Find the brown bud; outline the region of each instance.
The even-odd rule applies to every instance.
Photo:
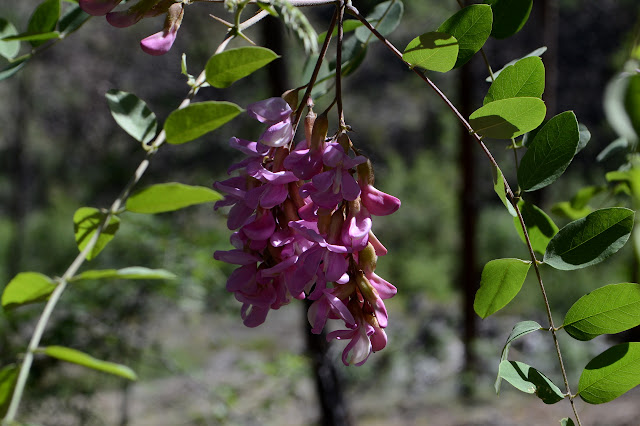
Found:
[[[371,272],[375,270],[377,265],[377,257],[374,246],[369,242],[363,250],[358,253],[358,265],[362,270],[367,272]]]
[[[310,148],[311,144],[312,136],[312,132],[317,115],[310,109],[309,110],[309,111],[305,118],[305,136],[307,143],[307,144]]]
[[[281,97],[287,102],[293,111],[297,110],[298,102],[298,89],[292,89],[283,93]]]
[[[311,149],[316,150],[323,149],[328,130],[328,118],[326,112],[317,117],[313,126],[311,141]]]
[[[373,168],[370,160],[368,158],[366,162],[358,165],[357,168],[358,181],[366,185],[374,185],[374,177]]]
[[[352,143],[350,139],[346,133],[341,133],[338,137],[338,143],[341,145],[345,152],[349,152],[350,149],[352,145]]]

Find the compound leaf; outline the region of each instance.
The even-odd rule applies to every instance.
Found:
[[[519,390],[526,393],[535,394],[546,404],[553,404],[562,400],[564,396],[560,390],[551,380],[534,368],[524,363],[515,361],[505,361],[500,362],[499,369],[499,376],[510,383]]]
[[[406,47],[403,54],[403,59],[413,67],[417,67],[429,70],[441,72],[446,72],[452,69],[456,63],[459,50],[458,42],[455,37],[445,33],[437,32],[430,32],[421,35],[413,39]]]
[[[114,90],[109,90],[105,95],[112,115],[119,126],[135,139],[143,143],[147,143],[153,139],[156,133],[157,127],[157,120],[155,115],[148,107],[145,102],[140,99],[134,94],[122,91]]]
[[[50,346],[42,348],[37,351],[57,359],[76,364],[99,371],[125,378],[131,380],[137,380],[137,376],[133,370],[127,366],[97,359],[83,352],[70,348],[59,346]]]
[[[42,274],[34,272],[23,272],[18,274],[8,283],[3,292],[2,297],[2,305],[5,310],[12,309],[27,304],[36,303],[47,300],[56,287],[56,283],[50,278]]]
[[[101,223],[105,220],[106,214],[95,208],[83,207],[75,212],[73,217],[75,238],[79,251],[83,251],[96,232]],[[108,224],[100,234],[94,247],[87,256],[87,260],[91,260],[99,254],[109,241],[111,241],[119,228],[120,220],[117,216],[112,215],[109,220]]]
[[[216,201],[222,198],[219,193],[209,188],[198,186],[191,186],[178,183],[164,183],[150,186],[141,190],[130,196],[126,203],[126,209],[131,212],[152,214],[173,211],[193,205]]]
[[[491,7],[487,5],[470,5],[462,9],[448,19],[438,28],[438,32],[449,34],[453,36],[458,40],[459,46],[459,50],[456,62],[453,68],[458,68],[470,60],[472,56],[482,48],[491,33],[493,18]]]
[[[528,97],[503,99],[488,103],[471,114],[470,119],[470,123],[475,132],[485,137],[500,139],[511,139],[523,134],[534,129],[540,125],[544,119],[546,112],[546,108],[544,103],[540,98]]]
[[[237,105],[229,102],[221,101],[209,101],[191,104],[185,108],[173,111],[168,117],[164,126],[167,142],[171,144],[181,144],[195,139],[225,124],[237,116],[237,115],[244,110]]]
[[[541,59],[536,56],[522,58],[514,64],[507,67],[500,73],[490,87],[487,94],[484,99],[483,105],[498,100],[519,97],[534,97],[541,98],[545,87],[545,70]]]

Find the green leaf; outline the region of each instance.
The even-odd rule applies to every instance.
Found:
[[[576,426],[571,418],[564,418],[560,420],[560,422],[561,426]]]
[[[367,44],[360,42],[356,37],[352,37],[343,42],[342,63],[342,75],[347,76],[353,73],[363,62],[367,52]],[[329,68],[332,73],[336,70],[336,61],[330,61]]]
[[[570,270],[582,268],[599,263],[619,250],[627,241],[633,228],[634,218],[634,211],[617,207],[597,210],[585,217],[569,223],[556,234],[549,243],[544,258],[544,263],[561,270]]]
[[[392,33],[397,27],[401,21],[405,7],[401,1],[394,0],[390,0],[379,4],[375,7],[371,14],[366,17],[367,21],[380,33],[385,37]],[[365,43],[369,42],[371,40],[377,40],[377,38],[371,34],[367,28],[363,27],[355,29],[355,36],[360,42]]]
[[[533,249],[541,254],[544,254],[547,246],[552,237],[560,230],[550,217],[542,210],[533,204],[521,200],[518,204],[522,214],[530,241]],[[525,236],[519,219],[516,217],[514,220],[514,225],[522,241],[526,244]]]
[[[535,394],[546,404],[553,404],[562,400],[564,396],[560,390],[551,380],[534,368],[526,364],[515,361],[505,361],[500,362],[499,369],[499,376],[510,383],[519,390],[526,393]]]
[[[511,203],[507,198],[506,193],[506,189],[503,175],[500,169],[493,165],[492,166],[493,184],[494,190],[499,197],[502,202],[512,216],[516,217],[517,213],[515,209]]]
[[[59,30],[62,36],[65,36],[77,30],[86,22],[92,17],[83,11],[78,4],[75,4],[69,8],[60,19],[59,24]]]
[[[105,220],[106,214],[95,208],[83,207],[75,212],[73,217],[75,238],[79,251],[83,251],[96,232],[101,223]],[[117,216],[111,216],[108,224],[99,236],[95,246],[87,256],[87,260],[91,260],[99,254],[109,241],[111,241],[119,228],[120,220]]]
[[[413,39],[406,47],[403,54],[403,59],[413,67],[417,67],[440,72],[447,72],[453,68],[457,60],[459,49],[458,42],[455,37],[445,33],[435,32],[429,32]]]
[[[597,162],[602,162],[614,159],[619,158],[621,162],[632,147],[628,140],[623,137],[619,137],[611,143],[600,152],[596,158]]]
[[[199,137],[220,127],[235,118],[243,109],[233,103],[222,101],[208,101],[206,102],[194,103],[184,108],[173,111],[168,117],[165,123],[164,128],[166,134],[167,142],[171,144],[180,144],[191,141]]]
[[[438,32],[449,34],[455,37],[459,43],[459,50],[457,59],[454,68],[458,68],[470,60],[472,56],[482,48],[490,34],[492,29],[493,16],[490,5],[470,5],[459,11],[448,19],[438,28]]]
[[[483,319],[503,308],[517,295],[523,284],[530,266],[531,262],[518,259],[496,259],[487,263],[483,269],[481,276],[480,287],[475,296],[474,307],[475,312]]]
[[[13,24],[6,20],[0,17],[0,56],[1,56],[9,60],[15,58],[19,51],[20,47],[20,43],[17,41],[5,41],[1,39],[11,36],[17,34],[17,30]]]
[[[640,135],[640,74],[635,74],[630,77],[624,99],[624,107],[633,128],[634,128],[636,135]]]
[[[493,71],[493,78],[495,79],[508,67],[514,64],[520,60],[526,58],[536,56],[540,57],[544,53],[548,50],[546,46],[543,46],[539,48],[520,58],[511,61],[505,64],[502,68],[497,71]],[[484,80],[487,82],[492,83],[493,80],[491,75]]]
[[[517,172],[519,185],[525,191],[533,191],[544,187],[554,182],[566,169],[575,155],[580,138],[577,120],[573,112],[568,111],[557,115],[548,121],[537,134],[522,158]]]
[[[498,100],[487,104],[472,113],[470,117],[470,123],[475,132],[485,137],[500,139],[511,139],[523,134],[536,128],[544,119],[546,112],[546,108],[544,103],[541,99],[532,97],[522,97]]]
[[[492,0],[484,2],[491,4],[493,12],[493,28],[491,34],[494,38],[501,39],[507,38],[520,31],[528,19],[532,8],[533,0]]]
[[[517,339],[523,336],[528,334],[543,329],[537,322],[533,321],[523,321],[518,323],[513,327],[512,331],[508,337],[506,342],[503,348],[501,356],[501,362],[507,360],[511,343]],[[497,394],[499,395],[502,378],[499,374],[494,385]]]
[[[578,146],[576,152],[576,154],[586,147],[591,138],[591,133],[585,125],[581,123],[579,123],[579,134],[580,134]]]
[[[60,4],[60,0],[44,0],[34,11],[28,24],[28,33],[34,34],[39,33],[48,33],[53,32],[57,24],[60,14],[61,9]],[[42,41],[32,38],[31,43],[34,46],[42,45]]]
[[[151,269],[144,267],[128,267],[118,270],[113,269],[101,270],[92,270],[86,271],[74,277],[70,281],[105,279],[152,279],[171,280],[177,278],[173,273],[163,269]]]
[[[47,346],[49,347],[39,348],[38,352],[43,353],[51,357],[64,361],[80,365],[89,368],[114,375],[131,380],[137,380],[137,376],[134,371],[127,366],[97,359],[83,352],[70,348],[59,346]]]
[[[564,201],[566,202],[559,202],[552,206],[551,211],[554,214],[565,217],[571,220],[576,220],[584,217],[593,212],[592,208],[588,206],[578,209],[573,207],[570,202]]]
[[[220,194],[213,190],[205,187],[197,186],[191,186],[178,183],[166,183],[162,184],[157,184],[143,189],[130,196],[126,203],[126,210],[137,213],[148,213],[152,214],[173,211],[193,205],[216,201],[222,198]]]
[[[249,75],[268,64],[279,57],[276,53],[266,48],[255,46],[250,46],[226,50],[212,56],[208,61],[205,68],[207,82],[217,88],[224,88],[229,87],[232,83]]]
[[[5,310],[11,309],[28,304],[41,302],[47,300],[56,287],[56,283],[50,278],[42,274],[34,272],[24,272],[18,274],[8,283],[3,292],[2,297],[2,305]]]
[[[0,370],[0,417],[4,417],[8,409],[13,392],[17,381],[19,370],[15,364],[11,364],[4,367]]]
[[[640,342],[633,342],[619,344],[608,349],[591,360],[584,369],[579,380],[578,393],[585,402],[592,404],[599,404],[611,401],[640,384]]]
[[[359,27],[364,26],[359,20],[353,19],[345,20],[343,24],[343,33],[345,34],[349,32],[353,31]],[[327,35],[326,31],[318,35],[318,43],[321,44],[325,41]],[[338,33],[338,29],[339,28],[335,27],[332,33],[332,37],[336,37]]]
[[[606,118],[609,123],[618,136],[632,143],[638,142],[638,135],[629,115],[627,109],[627,93],[629,89],[631,78],[627,73],[623,73],[614,78],[607,84],[603,99],[603,104]]]
[[[28,56],[23,59],[12,63],[7,66],[7,67],[0,71],[0,81],[4,80],[12,76],[18,72],[18,71],[24,67],[30,58],[30,56]]]
[[[545,87],[545,70],[541,59],[536,56],[523,58],[514,64],[505,68],[491,85],[483,102],[484,105],[497,100],[520,97],[532,97],[541,98]]]
[[[120,127],[135,139],[143,143],[151,141],[155,136],[157,129],[157,120],[155,114],[147,107],[146,103],[133,94],[126,92],[113,89],[105,94],[111,113],[113,117]]]
[[[35,41],[39,44],[47,40],[60,38],[60,33],[56,31],[50,31],[52,32],[37,33],[27,32],[18,34],[4,38],[5,41],[28,41],[35,45]]]
[[[590,340],[602,334],[615,334],[632,328],[640,324],[640,285],[633,283],[621,283],[608,285],[597,289],[581,297],[567,312],[563,325],[568,334],[578,340]]]

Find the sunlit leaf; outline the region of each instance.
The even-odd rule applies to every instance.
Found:
[[[17,34],[17,31],[14,25],[8,21],[0,17],[0,55],[9,60],[15,58],[19,51],[20,47],[19,41],[4,41],[1,39]]]
[[[551,209],[552,213],[559,216],[565,217],[571,220],[576,220],[582,218],[586,216],[594,211],[591,207],[587,206],[578,209],[572,206],[570,202],[565,201],[554,204]]]
[[[581,297],[567,312],[563,325],[568,334],[578,340],[590,340],[602,334],[615,334],[640,325],[640,285],[633,283],[621,283],[608,285],[597,289]]]
[[[0,417],[4,417],[8,409],[10,402],[16,383],[19,371],[15,364],[11,364],[4,367],[0,370]]]
[[[127,366],[97,359],[83,352],[70,348],[59,346],[47,346],[49,347],[39,348],[38,352],[43,353],[53,358],[72,363],[96,370],[132,380],[137,380],[137,376],[133,370]]]
[[[525,191],[533,191],[544,187],[554,182],[566,169],[575,155],[580,136],[577,120],[573,112],[568,111],[557,115],[548,121],[538,132],[522,158],[517,172],[519,185]]]
[[[506,193],[506,189],[503,175],[500,169],[499,169],[494,165],[492,166],[493,184],[494,190],[499,197],[503,204],[507,209],[512,216],[516,217],[517,213],[515,209],[511,203],[507,198]]]
[[[624,99],[624,107],[632,126],[635,131],[636,135],[640,135],[640,74],[635,74],[630,77]]]
[[[473,112],[470,117],[470,123],[475,132],[486,137],[500,139],[511,139],[523,134],[536,128],[543,120],[546,113],[546,108],[544,103],[540,98],[526,97],[505,99],[498,100],[487,104]]]
[[[541,254],[544,254],[547,246],[552,237],[557,233],[559,229],[553,221],[543,210],[532,204],[521,200],[518,204],[522,214],[530,241],[533,249]],[[519,220],[516,216],[514,219],[514,225],[523,242],[527,243]]]
[[[21,69],[24,67],[30,58],[31,57],[26,57],[21,60],[17,60],[6,67],[0,71],[0,81],[4,80],[14,75]]]
[[[243,109],[233,103],[222,101],[208,101],[204,102],[194,103],[184,108],[172,112],[167,119],[164,126],[167,142],[171,144],[180,144],[191,141],[205,134],[214,130],[230,121],[238,115]]]
[[[571,418],[564,418],[560,420],[560,422],[561,426],[576,426]]]
[[[513,328],[503,348],[501,356],[501,362],[507,360],[511,343],[521,337],[530,333],[543,329],[537,322],[533,321],[523,321],[516,324]],[[502,376],[498,375],[494,386],[497,394],[499,394],[502,380]]]
[[[533,0],[487,0],[484,2],[491,5],[493,12],[493,28],[491,34],[494,38],[501,39],[507,38],[520,31],[528,19],[533,5]]]
[[[18,274],[8,283],[3,292],[2,297],[2,305],[5,310],[11,309],[28,304],[41,302],[47,300],[56,287],[56,283],[50,278],[42,274],[34,272],[24,272]]]
[[[75,239],[79,250],[83,251],[96,232],[101,223],[105,220],[106,214],[95,208],[83,207],[75,211],[73,219]],[[113,237],[119,228],[120,220],[117,216],[112,215],[108,224],[99,236],[94,247],[87,256],[87,261],[96,257]]]
[[[449,34],[453,36],[458,40],[459,46],[459,50],[457,59],[454,68],[460,67],[470,60],[473,55],[480,50],[490,35],[492,28],[493,15],[489,5],[470,5],[462,9],[448,19],[438,28],[438,32]]]
[[[569,223],[556,234],[549,243],[544,258],[544,263],[561,270],[570,270],[582,268],[599,263],[619,250],[627,241],[633,228],[634,218],[634,211],[617,207],[597,210],[585,217]]]
[[[563,393],[551,380],[534,368],[524,363],[515,361],[505,361],[500,362],[499,369],[499,376],[510,383],[519,390],[526,393],[535,394],[546,404],[553,404],[561,401],[564,397]]]
[[[28,41],[34,44],[39,44],[47,40],[60,38],[60,33],[56,31],[51,31],[49,32],[37,33],[27,32],[9,36],[4,39],[6,41]]]
[[[209,188],[198,186],[191,186],[178,183],[164,183],[150,186],[139,191],[130,196],[126,203],[126,209],[131,212],[152,214],[157,213],[173,211],[193,205],[216,201],[222,198],[219,193]]]
[[[579,142],[577,147],[576,154],[586,147],[591,138],[591,133],[585,125],[581,123],[579,123]]]
[[[145,102],[140,99],[134,94],[113,89],[108,91],[105,95],[112,115],[119,126],[135,139],[141,142],[146,143],[152,140],[156,134],[157,126],[157,120],[155,115],[147,106]]]
[[[159,279],[164,280],[171,279],[175,279],[176,275],[164,269],[151,269],[144,267],[129,267],[117,270],[115,269],[99,270],[91,270],[83,272],[70,280],[71,281],[106,279]]]
[[[378,4],[371,13],[366,18],[369,23],[380,33],[384,36],[387,36],[395,30],[401,21],[404,10],[404,6],[402,1],[394,0],[390,0]],[[364,27],[360,27],[355,30],[355,37],[364,44],[371,40],[378,40],[375,36],[371,35],[370,31]]]
[[[599,404],[611,401],[640,384],[640,342],[633,342],[619,344],[608,349],[591,360],[584,369],[579,380],[578,393],[583,400],[591,404]]]
[[[487,104],[496,100],[520,97],[532,97],[541,98],[545,87],[545,70],[541,59],[536,56],[523,58],[514,64],[505,68],[491,85],[484,99],[483,104]]]
[[[481,277],[480,287],[475,296],[474,307],[475,312],[483,319],[503,308],[517,295],[523,284],[530,266],[531,262],[518,259],[496,259],[487,263],[483,269]]]
[[[496,78],[509,66],[514,64],[520,60],[526,58],[536,56],[540,57],[544,53],[548,50],[546,46],[543,46],[539,48],[518,59],[515,59],[505,64],[502,68],[498,70],[493,72],[493,77]],[[491,83],[493,80],[490,74],[484,81]]]
[[[406,47],[403,54],[403,59],[412,66],[434,71],[443,72],[447,72],[453,68],[457,60],[459,48],[458,41],[452,36],[448,34],[437,32],[429,32],[413,39]]]
[[[213,87],[222,88],[229,87],[232,83],[245,77],[268,64],[279,57],[276,53],[267,48],[255,46],[244,47],[226,50],[212,56],[208,61],[205,68],[206,75],[206,79]]]

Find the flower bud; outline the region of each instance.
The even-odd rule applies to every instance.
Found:
[[[372,185],[374,184],[374,177],[373,168],[370,160],[369,159],[364,163],[357,165],[357,170],[358,180],[361,184],[361,186]]]
[[[365,248],[358,253],[358,264],[361,269],[366,273],[371,272],[375,270],[377,265],[377,257],[375,249],[370,241]]]
[[[287,91],[283,93],[281,97],[288,103],[292,110],[296,111],[298,104],[298,91],[297,89],[293,89]]]
[[[322,150],[324,147],[324,142],[326,138],[328,130],[328,118],[326,112],[317,117],[313,126],[311,141],[311,150]]]
[[[348,153],[352,145],[350,139],[346,133],[341,133],[338,137],[338,142],[342,147],[343,148],[345,153]]]
[[[310,107],[308,114],[306,115],[304,124],[305,136],[306,141],[309,148],[311,147],[312,133],[315,121],[317,116]]]

